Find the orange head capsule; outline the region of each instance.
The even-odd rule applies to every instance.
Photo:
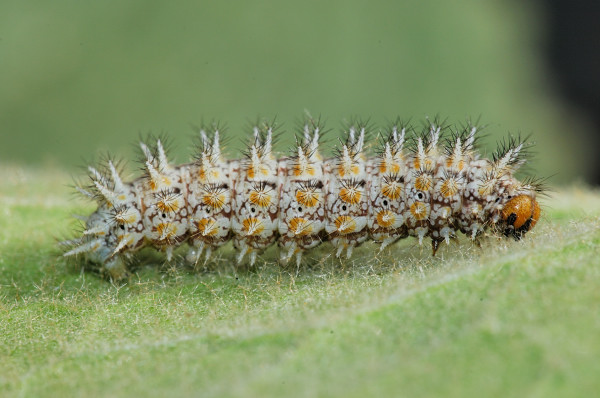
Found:
[[[534,227],[538,220],[540,215],[540,208],[538,203],[533,196],[527,195],[521,195],[511,198],[504,207],[501,213],[501,224],[504,229],[503,231],[506,236],[513,236],[517,241],[527,232]]]

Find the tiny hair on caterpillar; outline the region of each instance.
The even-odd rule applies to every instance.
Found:
[[[76,186],[77,191],[96,202],[98,207],[89,217],[83,217],[83,231],[78,238],[61,242],[66,257],[82,256],[113,279],[125,278],[132,255],[146,246],[165,252],[168,262],[172,259],[174,249],[184,244],[190,246],[185,259],[195,265],[203,257],[207,262],[215,250],[231,240],[237,252],[236,260],[239,265],[247,259],[252,266],[258,255],[277,242],[281,265],[294,260],[299,267],[304,252],[328,241],[333,246],[336,256],[350,258],[354,248],[371,239],[381,249],[412,235],[421,246],[426,237],[431,240],[433,256],[442,242],[449,244],[459,231],[475,242],[486,230],[518,240],[534,227],[542,212],[536,198],[544,190],[540,180],[530,177],[520,182],[514,175],[527,161],[529,143],[519,138],[509,138],[501,143],[491,159],[481,157],[476,148],[480,127],[469,121],[462,125],[450,126],[439,120],[426,120],[420,128],[398,122],[378,132],[379,140],[368,150],[366,138],[375,134],[373,127],[361,122],[348,124],[333,156],[323,156],[320,144],[324,129],[322,121],[306,116],[295,134],[295,144],[287,156],[277,157],[273,147],[277,124],[259,121],[252,127],[251,137],[243,158],[231,160],[222,155],[221,129],[217,123],[200,128],[197,150],[190,164],[174,165],[168,159],[163,139],[140,143],[143,174],[131,182],[123,181],[120,165],[110,159],[95,167],[89,166],[87,182]]]

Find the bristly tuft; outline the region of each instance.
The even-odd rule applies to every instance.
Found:
[[[528,142],[529,136],[522,138],[520,134],[515,137],[511,135],[498,143],[498,149],[492,154],[492,161],[495,169],[498,175],[509,174],[513,174],[531,158],[531,154],[529,150],[531,146]]]

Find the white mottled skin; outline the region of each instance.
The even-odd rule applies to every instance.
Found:
[[[101,170],[90,168],[91,185],[78,191],[98,201],[98,208],[87,220],[82,238],[62,243],[69,248],[65,256],[84,254],[90,262],[97,263],[113,278],[119,279],[127,274],[126,259],[139,248],[150,246],[165,251],[169,260],[174,248],[187,241],[191,247],[186,258],[196,264],[204,251],[208,260],[214,250],[231,240],[238,251],[238,264],[248,255],[251,265],[267,247],[278,241],[282,263],[287,263],[294,255],[299,266],[303,252],[325,241],[331,241],[338,257],[344,252],[349,258],[353,249],[370,238],[384,247],[407,236],[415,236],[421,244],[425,237],[432,237],[434,253],[440,242],[449,242],[459,230],[473,239],[500,221],[500,213],[511,197],[524,193],[535,199],[535,188],[521,183],[512,176],[524,161],[518,156],[523,144],[509,148],[495,161],[479,159],[473,148],[475,127],[442,146],[440,142],[440,128],[432,123],[426,132],[415,139],[412,150],[404,149],[405,129],[392,127],[377,156],[366,158],[364,151],[365,128],[351,127],[338,157],[324,160],[318,151],[319,127],[307,122],[301,139],[289,157],[277,160],[272,151],[272,130],[270,126],[255,129],[254,139],[245,159],[228,161],[221,156],[218,130],[210,136],[201,131],[202,143],[196,162],[180,166],[170,165],[160,141],[152,148],[141,144],[147,174],[131,183],[123,183],[115,166],[110,162]]]

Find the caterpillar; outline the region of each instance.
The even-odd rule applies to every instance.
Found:
[[[221,152],[221,129],[215,124],[200,129],[197,152],[192,162],[177,166],[170,163],[161,138],[151,145],[140,142],[144,174],[131,182],[123,182],[117,161],[108,160],[98,167],[88,167],[90,181],[75,186],[81,194],[97,202],[97,208],[89,217],[80,217],[84,224],[80,237],[62,242],[65,257],[83,255],[88,262],[98,264],[111,278],[118,279],[128,274],[128,260],[141,248],[149,246],[164,252],[168,261],[172,260],[174,248],[186,243],[190,246],[185,259],[196,264],[203,254],[207,262],[214,251],[231,240],[236,251],[238,265],[248,258],[251,266],[266,248],[277,243],[280,249],[280,262],[285,265],[294,257],[299,267],[304,252],[328,241],[334,246],[336,257],[351,257],[353,249],[369,239],[380,245],[380,250],[407,236],[416,237],[421,245],[426,237],[431,239],[433,256],[442,242],[449,244],[459,231],[475,241],[487,230],[518,240],[537,224],[541,211],[535,196],[543,191],[540,181],[530,177],[521,182],[513,176],[527,160],[528,144],[517,137],[503,141],[491,159],[481,158],[476,149],[479,127],[469,121],[458,127],[427,119],[420,129],[398,122],[379,133],[380,141],[374,154],[368,156],[364,138],[371,129],[363,122],[348,125],[333,157],[326,158],[321,153],[320,143],[324,127],[321,121],[306,117],[296,133],[296,144],[288,156],[276,158],[273,148],[275,123],[259,122],[252,129],[252,138],[243,159],[227,160]]]

